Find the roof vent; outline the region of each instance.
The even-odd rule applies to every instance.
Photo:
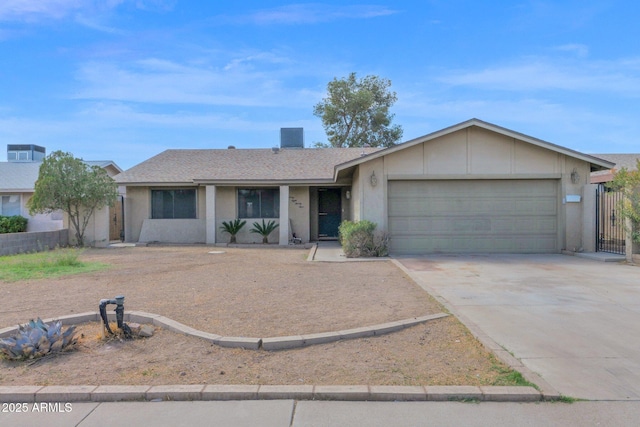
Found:
[[[236,147],[232,145],[230,145],[229,144],[228,149],[236,149]]]
[[[278,147],[273,147],[272,150],[273,154],[278,154],[280,150],[280,148]]]
[[[280,148],[304,148],[304,135],[303,128],[281,128],[280,133]]]

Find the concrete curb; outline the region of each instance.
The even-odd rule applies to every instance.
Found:
[[[110,385],[96,386],[0,386],[0,402],[19,403],[54,402],[107,402],[130,401],[211,401],[234,400],[279,400],[283,399],[306,400],[377,401],[465,401],[538,402],[542,400],[541,393],[531,387],[441,386],[378,386],[356,385],[351,386],[319,385],[201,385],[125,386]]]
[[[168,330],[172,332],[200,338],[222,347],[255,350],[263,349],[269,351],[273,351],[296,348],[344,340],[375,336],[393,332],[412,326],[440,318],[450,316],[445,313],[440,313],[380,324],[345,330],[303,335],[265,338],[245,337],[228,337],[197,330],[166,317],[156,314],[139,311],[129,311],[124,314],[124,322],[148,323]],[[63,316],[58,318],[44,319],[45,324],[55,321],[61,321],[63,325],[83,323],[101,320],[98,312],[87,312],[74,315]],[[18,326],[0,329],[0,338],[8,337],[18,332]],[[113,321],[115,317],[115,313],[109,313],[108,318]]]

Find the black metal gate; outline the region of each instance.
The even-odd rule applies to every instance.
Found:
[[[622,193],[613,191],[604,184],[599,184],[596,191],[596,251],[601,252],[606,252],[618,254],[625,254],[625,237],[624,220],[617,213],[618,205],[622,198]]]

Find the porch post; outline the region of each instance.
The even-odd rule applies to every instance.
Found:
[[[207,185],[206,187],[205,200],[206,198],[205,212],[206,244],[216,244],[216,218],[215,214],[216,192],[216,185]]]
[[[596,244],[597,246],[596,237],[597,232],[596,229],[596,190],[599,184],[585,184],[583,188],[582,216],[583,220],[582,245],[584,252],[596,252]]]
[[[632,234],[633,226],[632,222],[630,218],[625,218],[625,253],[626,261],[633,264],[633,243]]]
[[[289,243],[289,186],[280,186],[279,190],[280,194],[279,196],[280,200],[279,236],[279,245],[283,246],[287,246]]]

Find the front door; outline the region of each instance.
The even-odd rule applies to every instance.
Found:
[[[320,188],[318,191],[318,208],[319,212],[318,225],[319,232],[318,237],[321,239],[338,239],[338,229],[341,222],[342,213],[341,204],[341,189],[337,188]]]

